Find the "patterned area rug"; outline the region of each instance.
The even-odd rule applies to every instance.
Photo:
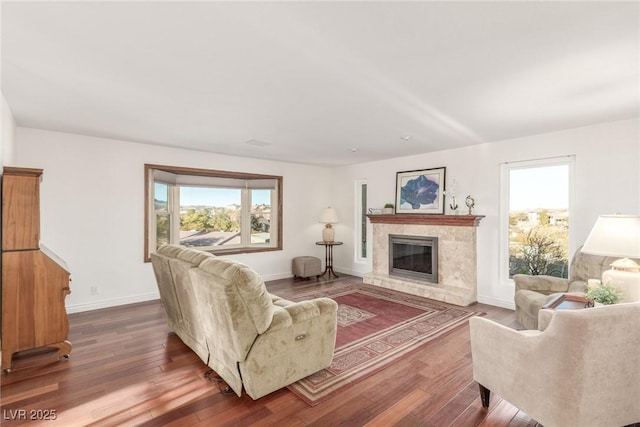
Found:
[[[315,405],[396,361],[422,346],[467,323],[467,318],[484,313],[416,296],[363,284],[345,286],[340,284],[325,287],[320,291],[299,295],[294,299],[303,300],[319,297],[330,297],[338,302],[338,326],[335,352],[331,366],[288,386],[291,391],[311,406]]]

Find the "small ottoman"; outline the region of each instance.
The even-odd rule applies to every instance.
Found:
[[[301,256],[299,257],[295,257],[292,262],[292,269],[294,277],[300,277],[307,278],[314,275],[318,278],[321,273],[321,262],[319,258],[311,256]]]

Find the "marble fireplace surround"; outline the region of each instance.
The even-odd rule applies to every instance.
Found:
[[[367,215],[373,225],[373,271],[365,274],[363,279],[365,283],[462,306],[466,306],[475,302],[477,294],[477,258],[476,231],[480,221],[485,216],[465,215],[385,214],[381,215]],[[408,278],[389,275],[389,261],[388,256],[389,234],[438,237],[438,283],[434,283]]]

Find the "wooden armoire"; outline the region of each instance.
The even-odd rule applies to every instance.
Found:
[[[59,356],[67,358],[71,350],[71,344],[67,341],[69,325],[65,305],[65,298],[70,292],[70,274],[65,262],[40,243],[40,187],[43,171],[40,169],[4,167],[2,178],[2,305],[1,329],[2,369],[9,373],[12,366],[12,357],[14,353],[39,347],[53,347],[58,349]]]

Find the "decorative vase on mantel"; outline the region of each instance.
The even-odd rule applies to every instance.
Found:
[[[452,196],[452,199],[450,203],[449,202],[450,213],[453,215],[458,215],[459,213],[458,209],[459,207],[455,199],[455,196]]]

